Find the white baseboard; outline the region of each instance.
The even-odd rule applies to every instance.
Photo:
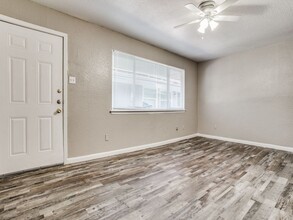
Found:
[[[282,146],[270,144],[256,142],[243,140],[236,139],[223,137],[217,136],[209,135],[198,133],[197,136],[213,139],[225,141],[237,143],[249,145],[255,146],[259,147],[272,149],[285,151],[293,153],[293,147],[286,146]]]
[[[128,153],[136,151],[145,149],[158,147],[164,145],[177,142],[183,140],[193,138],[198,136],[213,139],[231,142],[249,145],[265,148],[266,148],[285,151],[293,153],[293,147],[275,145],[263,143],[249,141],[236,139],[217,136],[209,135],[198,133],[190,135],[181,137],[160,142],[132,147],[117,150],[105,152],[94,154],[77,157],[68,158],[65,163],[65,164],[69,164],[87,161],[106,157],[113,156],[125,153]]]
[[[101,158],[118,155],[120,154],[133,152],[136,151],[145,149],[158,147],[164,145],[177,142],[183,140],[193,138],[197,136],[197,134],[193,134],[191,135],[185,136],[173,139],[169,139],[169,140],[158,142],[150,144],[143,145],[132,147],[122,149],[111,151],[94,154],[77,157],[68,158],[65,162],[65,164],[70,164],[74,163],[87,161],[96,159]]]

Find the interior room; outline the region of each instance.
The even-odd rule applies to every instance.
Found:
[[[63,219],[87,219],[162,220],[167,219],[224,220],[246,219],[293,220],[293,0],[55,0],[0,0],[0,219]]]

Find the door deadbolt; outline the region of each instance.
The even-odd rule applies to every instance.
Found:
[[[61,104],[61,100],[57,100],[57,104]]]
[[[56,111],[58,114],[62,112],[62,110],[61,109],[57,109],[57,111]]]

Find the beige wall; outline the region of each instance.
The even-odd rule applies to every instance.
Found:
[[[293,147],[293,39],[287,41],[262,48],[256,49],[246,52],[236,54],[215,60],[199,64],[198,69],[198,94],[199,116],[198,131],[201,133],[238,139]]]
[[[197,131],[197,100],[193,97],[197,97],[197,67],[196,63],[166,51],[128,37],[118,33],[55,11],[26,0],[0,0],[0,13],[5,15],[69,34],[69,74],[77,77],[77,85],[69,85],[69,116],[68,120],[69,144],[69,156],[72,157],[91,154],[156,142],[196,133]],[[111,64],[112,48],[170,65],[186,69],[186,113],[145,114],[135,115],[112,115],[108,112],[111,108]],[[104,137],[108,133],[111,141],[105,142]],[[179,131],[176,131],[176,127],[179,127]]]

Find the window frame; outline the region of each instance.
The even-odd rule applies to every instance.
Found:
[[[141,57],[128,53],[123,52],[118,50],[112,50],[112,67],[111,74],[112,72],[111,79],[111,108],[110,113],[115,114],[125,113],[128,114],[132,114],[151,113],[149,114],[158,113],[182,113],[186,112],[185,105],[185,92],[186,94],[185,85],[185,69],[165,64],[155,61]],[[169,92],[170,86],[170,69],[176,69],[183,72],[182,77],[182,90],[183,94],[182,103],[183,108],[171,108],[163,109],[165,108],[159,109],[160,108],[154,109],[150,109],[128,108],[114,108],[114,99],[113,94],[114,96],[113,80],[115,67],[114,66],[115,52],[117,52],[129,56],[133,57],[133,59],[137,58],[144,61],[163,66],[167,68],[167,97],[168,95],[167,101],[167,105],[171,104],[170,103],[170,96]],[[135,62],[134,60],[134,79],[135,77]]]

